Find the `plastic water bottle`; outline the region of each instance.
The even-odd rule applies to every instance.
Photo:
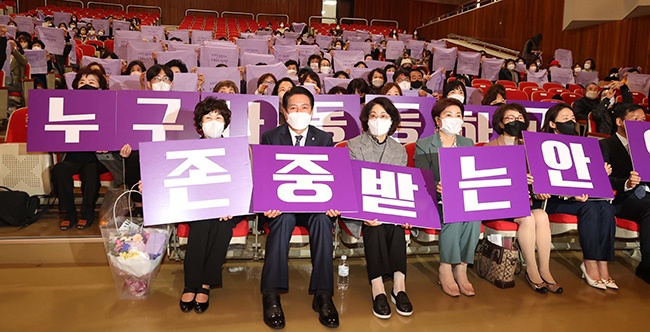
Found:
[[[349,286],[349,266],[347,263],[347,257],[348,256],[345,255],[341,256],[341,263],[338,267],[338,289],[341,290],[347,290]]]

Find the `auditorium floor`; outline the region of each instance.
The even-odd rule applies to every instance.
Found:
[[[371,314],[370,288],[366,280],[365,261],[361,258],[351,259],[351,288],[344,292],[336,291],[334,299],[341,317],[340,331],[518,331],[641,331],[646,329],[650,304],[650,286],[634,276],[633,269],[637,264],[621,251],[617,251],[617,261],[611,264],[611,272],[621,289],[603,291],[590,288],[580,278],[578,266],[581,254],[575,251],[557,251],[552,254],[552,271],[565,290],[564,294],[536,294],[527,285],[522,274],[517,279],[515,288],[502,290],[480,279],[473,270],[470,275],[478,296],[454,298],[446,296],[437,285],[438,255],[414,256],[409,258],[407,285],[409,295],[414,305],[414,315],[407,319],[394,313],[390,320],[379,320]],[[9,266],[0,264],[0,331],[264,331],[269,329],[263,324],[259,288],[262,262],[230,260],[224,268],[224,288],[213,290],[210,309],[205,314],[182,313],[177,306],[183,282],[182,264],[168,261],[163,264],[149,299],[140,301],[117,300],[109,268],[105,265],[43,266]],[[309,259],[292,259],[290,263],[291,291],[282,297],[287,323],[286,331],[327,331],[318,322],[316,313],[311,310],[311,298],[307,293],[310,269]]]

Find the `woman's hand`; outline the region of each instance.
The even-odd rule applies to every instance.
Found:
[[[580,196],[574,196],[574,199],[579,202],[586,202],[588,199],[588,195],[586,194],[584,194]]]
[[[611,175],[612,171],[612,167],[609,163],[605,163],[605,165],[604,166],[608,176]]]
[[[125,144],[121,149],[120,152],[120,156],[124,158],[128,158],[132,152],[132,149],[130,145],[129,144]]]
[[[546,200],[550,198],[552,196],[549,194],[535,194],[534,197],[535,199],[540,200]]]
[[[227,221],[232,219],[233,218],[230,214],[229,216],[219,218],[219,221]]]
[[[264,211],[264,216],[268,218],[275,218],[282,214],[282,212],[278,210],[269,210],[265,212]]]
[[[641,179],[638,173],[639,172],[633,171],[630,172],[630,176],[628,179],[626,183],[626,187],[629,189],[635,188],[641,181]]]
[[[375,226],[380,226],[382,223],[377,220],[379,219],[375,219],[371,221],[368,220],[364,221],[364,223],[366,226],[377,227]]]
[[[340,211],[332,209],[328,210],[327,210],[325,214],[329,217],[332,218],[337,217],[341,215]]]
[[[268,87],[269,86],[265,83],[263,83],[258,86],[257,92],[259,95],[263,95],[267,89]]]
[[[442,194],[442,185],[440,181],[437,185],[436,190],[439,194]]]
[[[527,183],[528,185],[532,185],[534,181],[533,176],[531,174],[527,174]]]
[[[410,224],[406,223],[400,226],[402,227],[402,228],[406,230],[409,230],[413,228]]]

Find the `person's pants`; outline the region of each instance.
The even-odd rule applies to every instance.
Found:
[[[69,214],[76,213],[74,202],[74,188],[72,176],[78,173],[81,181],[82,197],[82,201],[81,212],[82,218],[87,220],[92,218],[94,213],[95,204],[98,198],[100,186],[101,187],[99,175],[107,171],[106,167],[98,161],[88,162],[65,161],[65,160],[54,165],[51,172],[55,193],[59,199],[60,210],[66,211]]]
[[[440,255],[440,259],[441,263],[454,264],[459,264],[463,262],[472,264],[474,260],[476,248],[480,237],[481,222],[461,222],[459,223],[443,223],[439,237]]]
[[[368,277],[370,281],[378,277],[391,278],[395,272],[401,272],[406,276],[406,248],[405,231],[401,226],[388,224],[383,224],[378,226],[368,226],[364,225],[362,228],[364,247],[364,253],[366,258],[367,264]]]
[[[242,217],[236,217],[228,221],[220,221],[217,219],[210,219],[191,222],[189,225],[190,229],[188,237],[188,242],[184,261],[185,287],[192,288],[200,288],[204,284],[214,287],[218,287],[222,285],[222,266],[225,261],[228,247],[233,234],[232,229],[238,222],[242,220]]]
[[[268,219],[269,232],[266,243],[265,261],[262,272],[261,287],[262,292],[288,291],[288,258],[290,239],[295,226],[303,226],[308,229],[312,264],[312,271],[309,292],[326,291],[333,295],[333,251],[332,220],[324,214],[312,214],[304,213],[298,214],[284,213],[273,219]]]
[[[618,217],[636,222],[639,226],[639,237],[642,255],[642,259],[639,265],[640,268],[650,273],[650,193],[647,193],[643,199],[639,199],[632,194],[617,207],[617,210],[621,210],[617,214]]]
[[[584,260],[609,261],[613,261],[615,253],[614,248],[616,225],[615,215],[616,211],[614,207],[607,201],[601,200],[589,200],[585,202],[580,202],[572,200],[564,201],[557,199],[550,199],[546,210],[548,214],[557,213],[575,215],[578,219],[578,231],[580,243],[583,253]]]

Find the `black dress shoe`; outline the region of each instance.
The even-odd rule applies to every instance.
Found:
[[[641,266],[637,266],[635,273],[635,275],[643,280],[647,283],[650,283],[650,269],[642,268]]]
[[[396,295],[391,291],[391,298],[393,303],[395,303],[398,314],[402,316],[410,316],[413,312],[413,307],[407,295],[404,291],[399,291]]]
[[[263,295],[263,311],[264,323],[268,326],[274,329],[281,329],[285,327],[285,319],[280,300],[280,295],[276,293],[271,293]]]
[[[197,302],[195,299],[194,311],[200,314],[204,312],[208,309],[209,305],[209,299],[205,302]],[[197,289],[196,293],[199,294],[204,294],[209,296],[210,292],[210,290],[211,289],[202,287]]]
[[[338,313],[334,304],[332,300],[332,295],[325,293],[317,293],[314,297],[312,305],[313,310],[319,313],[319,320],[321,324],[329,328],[335,328],[339,326],[339,322]]]
[[[386,294],[378,294],[373,300],[373,313],[377,318],[384,319],[388,319],[392,316],[391,311],[387,298]]]
[[[194,297],[191,301],[185,302],[183,301],[181,296],[181,300],[179,301],[180,305],[180,309],[184,312],[188,312],[192,310],[194,308],[195,302]],[[196,293],[196,290],[192,288],[185,287],[183,293],[183,294],[188,293]]]

